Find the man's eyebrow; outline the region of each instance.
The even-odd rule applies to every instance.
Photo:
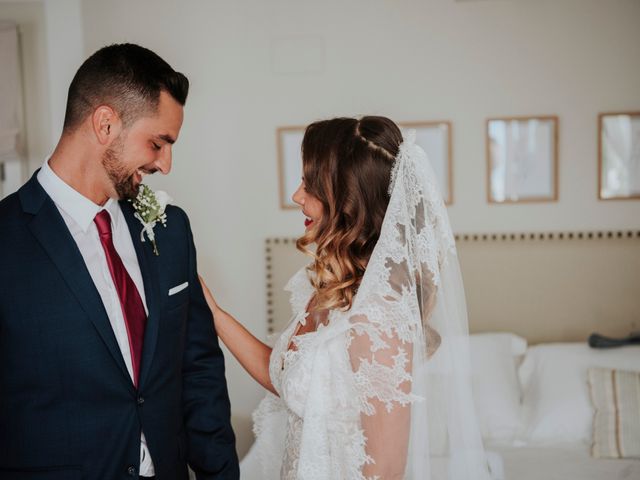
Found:
[[[170,144],[174,144],[176,140],[174,138],[167,134],[161,134],[156,137]]]

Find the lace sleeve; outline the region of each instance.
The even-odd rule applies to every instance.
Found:
[[[397,335],[379,335],[370,323],[359,322],[352,331],[349,353],[355,377],[355,382],[361,413],[361,424],[364,434],[366,459],[362,473],[365,478],[402,479],[404,474],[408,450],[411,414],[411,404],[416,398],[411,394],[413,344],[400,340]]]
[[[386,264],[386,275],[376,277],[385,282],[375,288],[384,295],[369,295],[366,307],[350,318],[352,326],[349,348],[349,356],[354,374],[354,382],[358,397],[367,458],[362,473],[365,478],[402,479],[405,473],[409,449],[413,404],[422,402],[423,398],[418,395],[414,375],[421,375],[416,367],[439,348],[441,339],[436,330],[428,324],[434,305],[437,288],[429,272],[410,270],[404,262],[398,263],[388,260]],[[414,298],[415,302],[406,302],[407,294]]]

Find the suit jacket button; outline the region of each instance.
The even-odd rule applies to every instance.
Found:
[[[133,466],[129,466],[127,469],[127,474],[130,476],[135,476],[136,472],[136,468]]]
[[[145,400],[144,399],[142,396],[138,396],[137,400],[137,404],[140,406],[142,406],[143,405]]]

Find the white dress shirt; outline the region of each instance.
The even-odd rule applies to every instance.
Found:
[[[133,370],[128,335],[119,297],[108,267],[104,250],[94,220],[96,214],[102,210],[107,210],[111,217],[113,243],[126,269],[133,281],[141,297],[145,310],[148,315],[143,281],[132,240],[126,221],[117,201],[109,199],[104,206],[97,205],[64,182],[49,166],[47,159],[37,175],[37,179],[45,191],[54,202],[66,224],[79,249],[104,306],[128,371],[133,381]],[[140,469],[139,474],[143,476],[155,476],[154,467],[143,432],[141,438]]]

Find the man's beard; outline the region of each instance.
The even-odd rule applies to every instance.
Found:
[[[105,170],[110,179],[119,199],[135,199],[138,193],[139,185],[136,185],[134,179],[134,173],[129,173],[121,161],[124,142],[120,139],[116,139],[112,145],[105,152],[102,158],[102,163]]]

